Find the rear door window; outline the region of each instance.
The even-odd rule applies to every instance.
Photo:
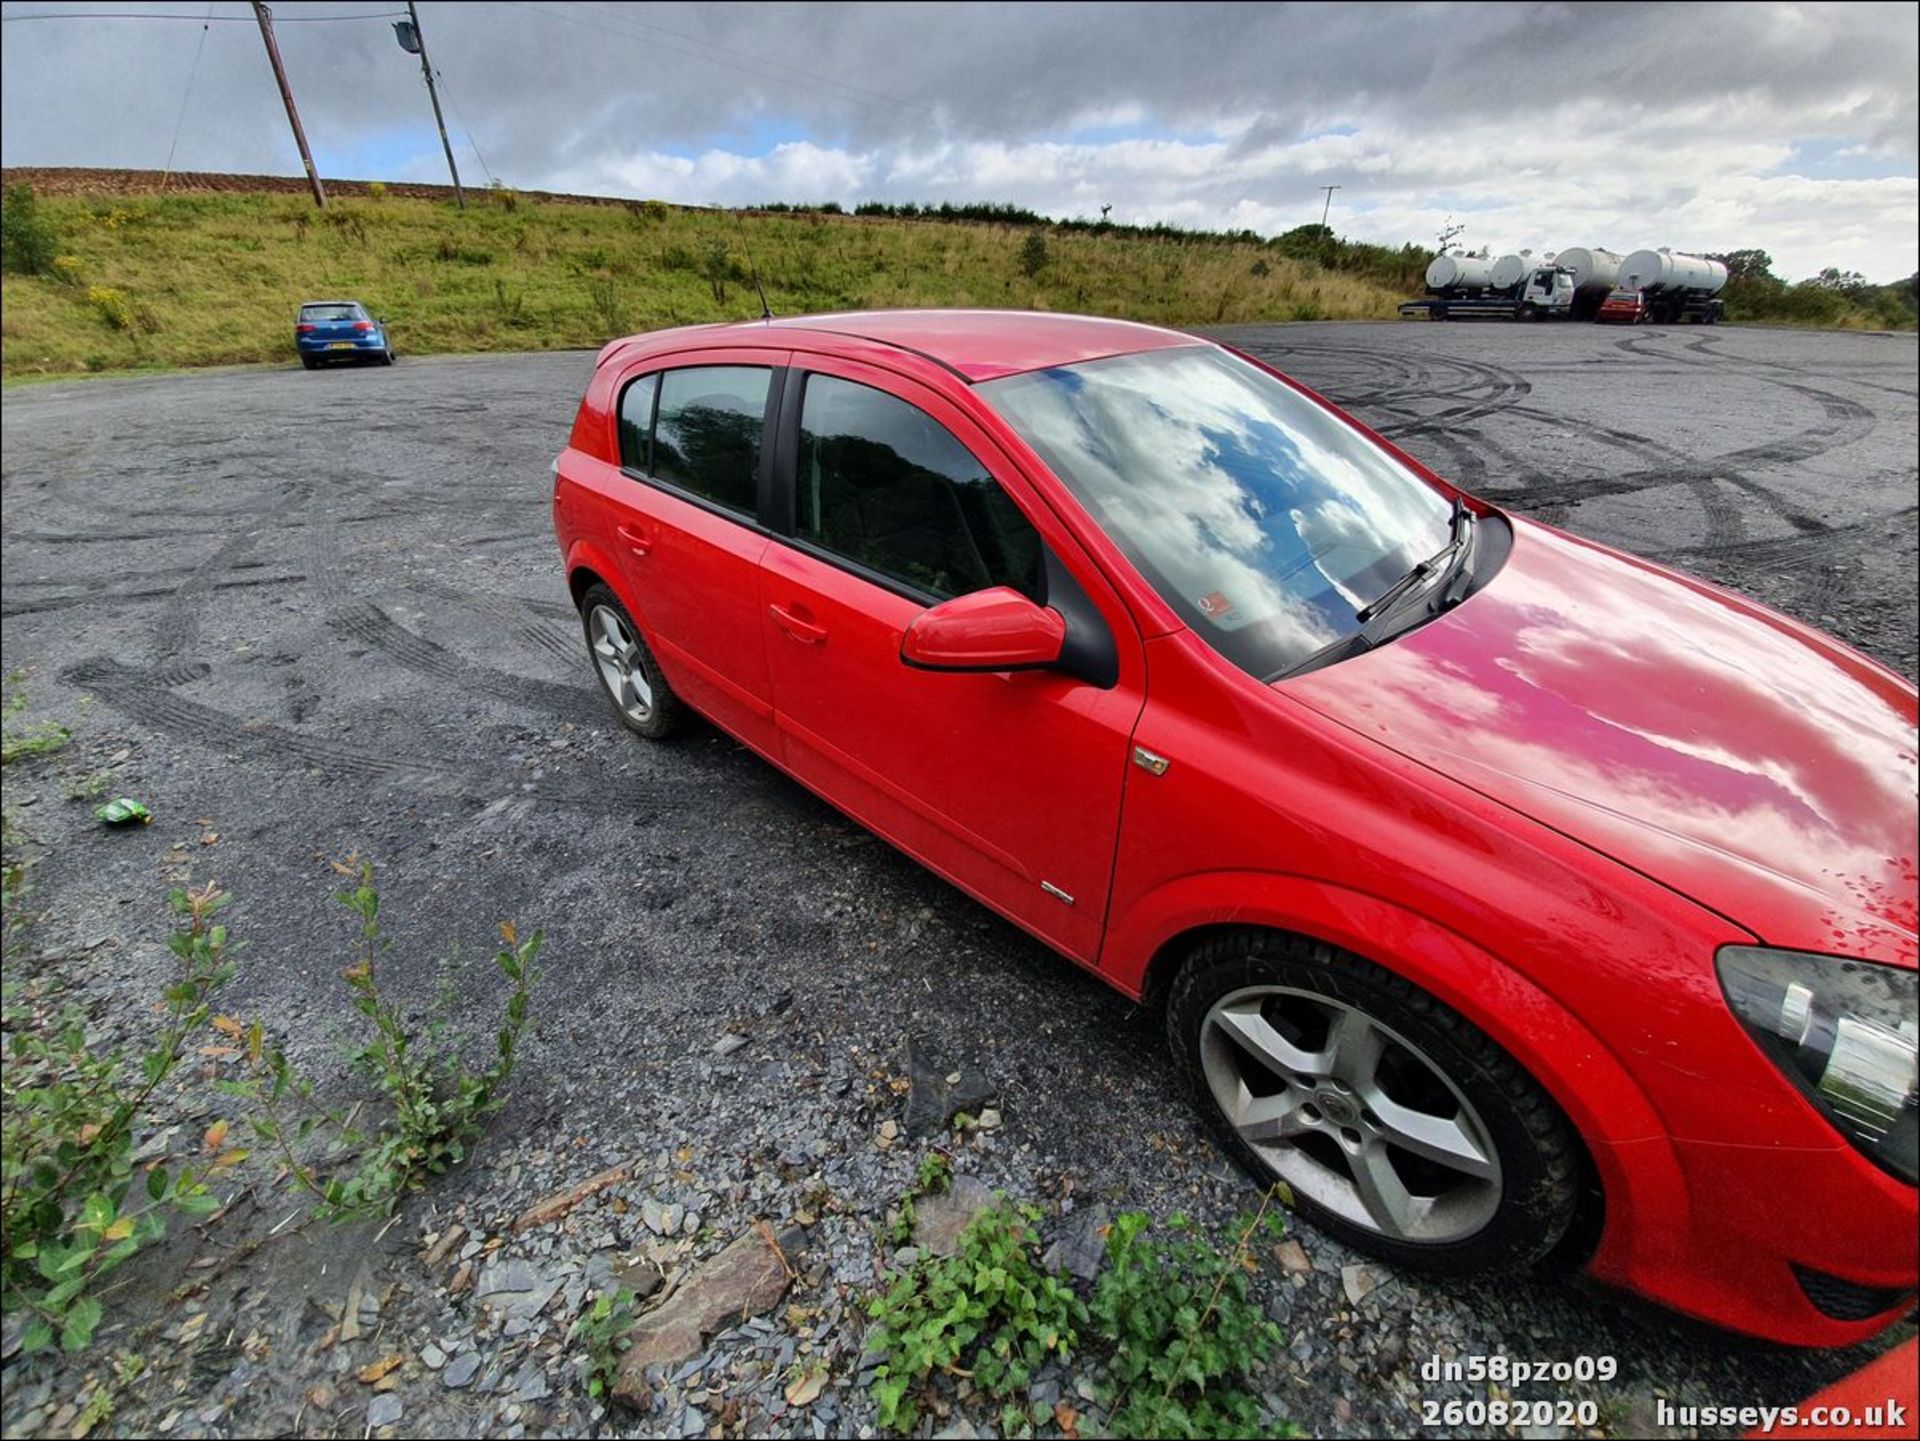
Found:
[[[646,474],[651,468],[651,447],[655,400],[657,395],[659,380],[658,374],[647,374],[631,382],[622,394],[619,410],[619,437],[621,465]]]
[[[912,404],[872,387],[817,373],[807,377],[800,426],[796,529],[802,539],[915,590],[943,599],[999,585],[1011,586],[1038,600],[1043,595],[1041,538],[986,468],[950,432]]]
[[[661,373],[650,451],[643,468],[648,474],[749,518],[757,513],[759,459],[771,381],[771,369],[757,366],[704,366]],[[627,405],[622,406],[623,463],[634,463],[626,458]]]

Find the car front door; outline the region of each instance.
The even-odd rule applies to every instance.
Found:
[[[640,612],[636,618],[675,690],[699,711],[766,753],[778,755],[763,631],[759,564],[768,539],[760,514],[769,486],[770,448],[763,443],[787,353],[741,349],[646,361],[646,369],[624,380],[617,401],[621,477],[600,495],[608,510],[610,539]]]
[[[854,362],[795,356],[782,409],[773,540],[761,560],[766,646],[783,757],[790,770],[846,811],[1077,960],[1095,964],[1104,922],[1131,732],[1142,706],[1144,673],[1137,635],[1119,600],[999,450],[959,409],[916,381]],[[1004,584],[1105,628],[1114,670],[1099,683],[1057,670],[957,674],[911,668],[901,660],[903,633],[929,606],[948,598]]]

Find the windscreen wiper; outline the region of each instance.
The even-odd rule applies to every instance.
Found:
[[[1355,619],[1363,625],[1392,607],[1400,598],[1433,575],[1443,572],[1451,579],[1466,553],[1473,520],[1462,499],[1457,494],[1453,499],[1449,526],[1450,536],[1448,544],[1432,556],[1416,565],[1373,601],[1356,611]]]
[[[1389,617],[1399,609],[1399,601],[1437,573],[1443,578],[1438,588],[1440,608],[1444,609],[1459,600],[1460,581],[1466,574],[1466,563],[1472,552],[1473,515],[1456,495],[1450,519],[1450,540],[1446,547],[1411,569],[1377,598],[1355,613],[1360,628],[1335,640],[1296,663],[1264,678],[1269,683],[1319,668],[1373,648],[1401,628]]]

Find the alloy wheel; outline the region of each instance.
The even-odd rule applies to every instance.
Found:
[[[637,639],[625,618],[608,605],[596,605],[589,615],[590,644],[603,680],[617,707],[635,724],[644,724],[653,713],[654,689]]]
[[[1229,993],[1208,1010],[1200,1035],[1201,1066],[1213,1098],[1237,1133],[1276,1177],[1296,1192],[1357,1226],[1403,1243],[1441,1245],[1463,1240],[1483,1228],[1499,1208],[1502,1186],[1498,1153],[1481,1118],[1452,1079],[1420,1048],[1364,1011],[1322,994],[1275,986],[1257,986]]]

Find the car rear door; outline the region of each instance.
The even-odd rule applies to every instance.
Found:
[[[759,563],[769,535],[760,515],[770,488],[771,445],[766,444],[768,423],[778,396],[787,352],[743,348],[648,358],[622,379],[616,397],[619,467],[617,478],[600,490],[611,544],[639,613],[635,617],[674,689],[691,705],[745,741],[769,754],[778,754],[763,630]]]
[[[1131,733],[1142,706],[1144,673],[1137,635],[1121,603],[1003,453],[955,405],[917,381],[857,362],[795,354],[782,407],[773,541],[762,554],[763,623],[781,753],[792,773],[883,835],[1084,964],[1098,960]],[[900,660],[903,632],[931,603],[998,584],[1011,584],[1037,600],[1063,600],[1069,588],[1109,632],[1117,654],[1117,678],[1104,687],[1054,670],[996,673],[943,673],[910,668]]]

